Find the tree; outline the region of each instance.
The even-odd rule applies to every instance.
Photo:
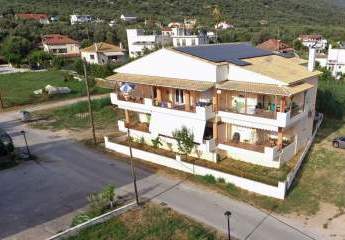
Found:
[[[218,6],[216,5],[212,12],[212,15],[216,24],[219,24],[220,23],[222,19],[222,15],[220,10]]]
[[[26,39],[22,37],[15,36],[11,36],[11,37],[6,38],[3,44],[1,49],[1,53],[9,63],[18,65],[21,64],[26,57],[32,47],[30,42]]]
[[[31,52],[29,56],[28,57],[28,61],[31,66],[37,66],[39,69],[42,65],[44,67],[48,67],[49,65],[49,60],[53,59],[52,58],[51,54],[45,52],[43,51],[38,50]]]
[[[180,130],[177,130],[173,132],[173,136],[176,140],[178,145],[178,149],[181,153],[186,155],[186,159],[189,153],[190,154],[195,146],[194,139],[194,134],[190,131],[186,128],[188,127],[183,126]]]

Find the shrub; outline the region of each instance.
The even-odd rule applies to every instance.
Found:
[[[151,140],[152,144],[154,148],[158,148],[158,147],[163,145],[161,141],[159,136]]]
[[[143,145],[144,143],[145,145],[145,140],[143,136],[139,139],[139,144]]]
[[[225,179],[223,178],[219,178],[217,179],[218,183],[225,183]]]
[[[191,153],[195,145],[194,140],[194,134],[190,131],[187,129],[188,128],[184,126],[180,129],[182,130],[175,130],[177,131],[173,132],[173,136],[176,140],[178,145],[178,150],[182,153],[186,155],[186,156]]]
[[[217,182],[214,176],[212,175],[208,175],[210,174],[203,176],[202,175],[202,179],[206,182],[210,184],[215,184]]]
[[[82,213],[77,215],[72,219],[71,227],[76,226],[87,221],[91,219],[93,217],[91,217],[85,213]]]

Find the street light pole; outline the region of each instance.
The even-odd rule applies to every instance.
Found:
[[[227,211],[223,214],[227,217],[227,221],[228,235],[228,240],[231,240],[230,229],[230,220],[231,212],[229,211]]]
[[[134,188],[136,200],[137,205],[139,205],[140,204],[139,199],[137,187],[136,178],[135,166],[134,166],[132,150],[130,134],[130,130],[128,126],[127,128],[128,144],[129,145],[130,157],[131,167],[131,171],[133,179]]]
[[[28,145],[26,137],[26,134],[24,130],[21,131],[21,132],[24,138],[26,147],[27,153],[29,157],[30,160],[31,158],[31,153],[29,148]]]
[[[3,111],[4,107],[4,103],[3,102],[1,90],[0,91],[0,111]]]
[[[87,74],[86,64],[84,60],[83,63],[84,75],[86,88],[88,100],[88,106],[89,110],[90,122],[92,130],[92,135],[94,144],[96,144],[96,138],[94,122],[93,113],[91,103],[91,99],[89,89]]]

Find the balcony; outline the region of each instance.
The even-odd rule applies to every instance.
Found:
[[[185,104],[177,104],[173,105],[170,101],[164,101],[158,102],[156,99],[136,97],[132,95],[126,95],[115,93],[111,93],[111,100],[112,104],[118,105],[119,108],[126,109],[132,111],[152,114],[153,112],[173,114],[173,115],[206,120],[214,117],[215,115],[211,104],[204,104],[199,102],[186,108]]]

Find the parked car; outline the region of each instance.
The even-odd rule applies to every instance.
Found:
[[[338,137],[334,139],[333,138],[332,144],[334,147],[339,148],[345,148],[345,137]]]
[[[4,130],[0,128],[0,156],[4,156],[9,155],[14,152],[14,147],[12,139]]]

